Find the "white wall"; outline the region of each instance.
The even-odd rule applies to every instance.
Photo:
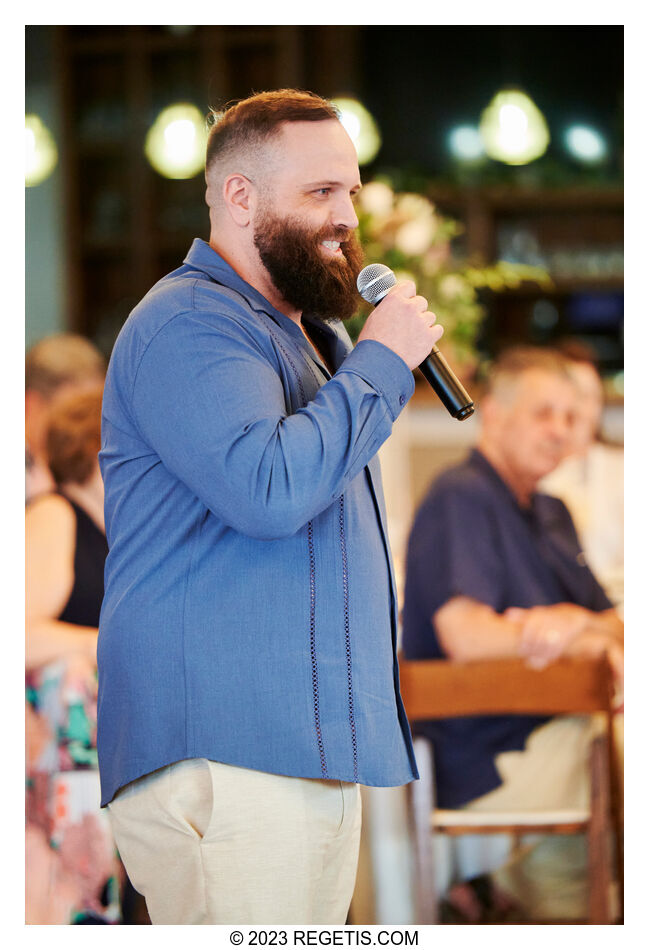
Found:
[[[66,299],[64,237],[62,212],[63,202],[61,172],[58,165],[51,176],[40,185],[25,189],[25,324],[26,348],[46,335],[67,329],[65,306]],[[27,33],[26,56],[27,78],[25,98],[25,111],[37,113],[60,145],[60,126],[58,108],[51,80],[52,68],[51,27],[29,27],[35,34]]]

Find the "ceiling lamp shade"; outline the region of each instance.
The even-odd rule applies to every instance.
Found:
[[[373,160],[381,147],[381,138],[378,128],[374,119],[367,109],[355,99],[342,97],[333,99],[332,103],[339,109],[341,123],[348,133],[353,142],[357,152],[359,165],[367,164]]]
[[[529,97],[520,90],[508,89],[497,93],[481,115],[480,130],[486,153],[492,158],[510,165],[521,165],[526,164],[540,157],[546,150],[550,140],[549,130],[543,114]]]
[[[188,103],[177,103],[166,108],[159,114],[146,136],[144,151],[152,167],[163,176],[172,179],[186,179],[194,177],[204,166],[208,132],[204,116],[195,105]]]
[[[58,151],[52,134],[37,114],[26,114],[25,119],[25,187],[33,187],[46,180],[55,168],[58,158]]]

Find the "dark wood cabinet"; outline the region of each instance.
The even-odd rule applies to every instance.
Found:
[[[261,89],[296,86],[331,96],[349,93],[363,97],[360,27],[244,26],[67,26],[53,28],[56,53],[55,84],[59,94],[62,122],[60,150],[67,266],[68,326],[93,338],[108,353],[129,311],[156,281],[181,263],[194,237],[209,237],[209,225],[202,173],[188,180],[168,180],[153,170],[144,154],[145,135],[162,109],[175,102],[190,101],[204,114]],[[502,187],[468,188],[435,186],[429,194],[443,212],[461,219],[466,226],[459,251],[484,263],[499,258],[545,263],[556,282],[551,293],[529,283],[514,291],[482,294],[487,310],[483,336],[486,350],[522,339],[545,344],[564,334],[590,337],[601,356],[604,368],[615,372],[621,365],[623,198],[621,188],[562,188],[540,190]]]
[[[69,26],[56,28],[56,70],[63,122],[61,156],[64,184],[65,229],[69,295],[68,326],[93,338],[107,353],[130,310],[158,278],[181,264],[194,236],[208,238],[209,228],[202,173],[188,180],[166,180],[150,166],[143,151],[147,132],[162,108],[176,102],[191,101],[205,114],[258,89],[303,84],[299,27],[109,27]]]
[[[549,289],[527,281],[515,289],[481,293],[488,312],[482,332],[482,347],[488,354],[514,343],[550,344],[563,337],[577,337],[590,344],[598,355],[604,373],[613,373],[623,366],[623,265],[624,217],[622,188],[613,186],[530,189],[499,187],[478,189],[434,188],[428,194],[441,211],[462,220],[465,230],[458,242],[458,254],[480,263],[502,260],[543,267],[551,276],[554,286]]]

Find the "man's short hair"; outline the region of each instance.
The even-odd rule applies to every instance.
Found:
[[[214,123],[209,134],[206,155],[206,175],[216,161],[240,151],[248,153],[276,135],[283,122],[339,120],[339,112],[331,102],[311,92],[292,89],[282,89],[259,93],[238,102],[221,113],[213,112]]]
[[[580,339],[572,338],[567,338],[560,341],[556,344],[556,349],[570,361],[577,363],[589,363],[597,370],[599,361],[596,352],[594,348]]]
[[[572,382],[569,370],[569,359],[556,349],[522,345],[511,347],[505,350],[496,358],[489,371],[486,382],[486,392],[496,396],[505,395],[509,390],[512,384],[524,373],[530,370],[539,370],[556,375]]]
[[[48,420],[45,441],[47,462],[57,484],[71,483],[84,484],[92,475],[101,445],[102,385],[86,391],[80,391],[57,397],[48,412]]]
[[[106,360],[102,353],[87,339],[77,334],[63,333],[43,338],[27,351],[25,365],[25,389],[35,390],[48,399],[64,384],[80,384],[90,381],[100,381],[106,376]]]

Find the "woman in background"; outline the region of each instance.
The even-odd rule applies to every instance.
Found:
[[[96,645],[107,546],[103,515],[103,486],[98,464],[102,387],[60,398],[52,406],[46,438],[46,457],[57,486],[56,491],[38,497],[26,507],[27,832],[26,837],[26,923],[120,923],[120,890],[124,875],[106,816],[101,812],[96,747]]]

